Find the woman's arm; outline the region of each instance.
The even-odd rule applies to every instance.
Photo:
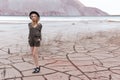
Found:
[[[29,34],[28,35],[28,39],[30,39],[30,23],[28,23]]]
[[[42,24],[40,24],[39,31],[39,39],[42,40],[42,33],[41,35],[42,28]]]

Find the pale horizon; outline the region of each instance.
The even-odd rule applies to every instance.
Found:
[[[120,15],[120,1],[118,0],[78,0],[86,6],[89,7],[95,7],[101,9],[101,10],[106,12],[111,15]]]

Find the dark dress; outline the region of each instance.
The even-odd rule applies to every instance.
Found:
[[[29,41],[28,42],[29,42],[29,44],[31,47],[39,47],[40,46],[40,40],[42,40],[42,36],[41,35],[42,24],[39,23],[35,28],[34,27],[32,27],[32,23],[29,23],[28,26],[29,27],[29,36],[28,36]],[[39,40],[39,39],[41,39]]]

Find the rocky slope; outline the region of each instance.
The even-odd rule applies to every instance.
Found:
[[[32,10],[38,11],[42,16],[97,16],[108,15],[107,13],[102,11],[99,9],[91,7],[87,7],[78,0],[0,0],[0,15],[28,15],[28,13]]]

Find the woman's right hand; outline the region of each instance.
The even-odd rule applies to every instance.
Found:
[[[38,41],[41,41],[39,38]]]

